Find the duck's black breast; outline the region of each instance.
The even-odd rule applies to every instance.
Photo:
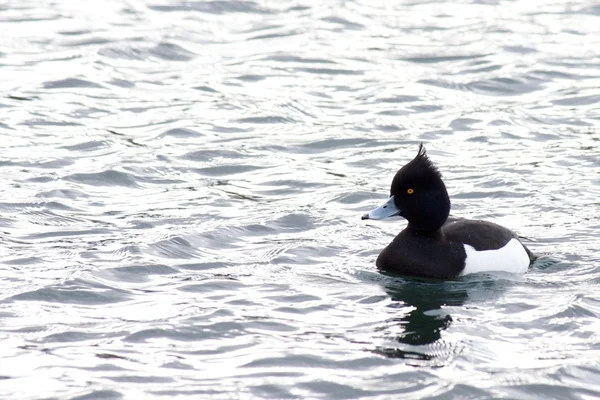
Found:
[[[464,247],[461,243],[448,240],[444,238],[442,233],[431,235],[423,235],[407,228],[398,234],[394,239],[380,254],[376,262],[377,267],[383,270],[404,275],[418,276],[441,279],[447,279],[457,277],[462,271],[465,265],[466,253]]]

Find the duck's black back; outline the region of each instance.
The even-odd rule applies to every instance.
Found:
[[[516,237],[514,233],[508,229],[496,224],[487,221],[463,219],[449,219],[445,225],[441,229],[445,238],[448,240],[461,242],[469,245],[473,247],[478,251],[487,250],[494,250],[502,248],[512,239]]]
[[[472,246],[476,251],[495,250],[502,248],[512,239],[516,239],[520,241],[515,233],[508,229],[497,224],[488,221],[450,218],[441,229],[442,233],[446,240],[456,242],[460,242]],[[530,263],[534,261],[536,257],[521,242],[530,259]]]

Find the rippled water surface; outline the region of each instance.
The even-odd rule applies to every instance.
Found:
[[[0,1],[0,357],[0,397],[13,399],[290,398],[590,399],[600,395],[600,106],[600,8],[596,1],[272,1],[59,1]],[[421,141],[443,173],[453,202],[453,214],[499,222],[528,239],[528,246],[541,257],[526,275],[475,275],[451,282],[433,282],[382,275],[374,266],[376,256],[406,222],[364,222],[359,217],[385,199],[395,170],[414,156]]]

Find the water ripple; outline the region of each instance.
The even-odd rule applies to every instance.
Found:
[[[558,2],[391,2],[355,0],[341,2],[163,1],[77,3],[58,0],[49,8],[32,1],[0,6],[0,19],[6,26],[0,49],[2,71],[0,109],[0,229],[0,357],[0,398],[36,399],[40,397],[80,399],[165,397],[234,398],[591,398],[600,396],[599,371],[600,264],[597,249],[600,212],[599,99],[598,5],[589,0]],[[386,198],[395,169],[414,156],[421,141],[442,172],[452,199],[453,215],[492,220],[515,230],[540,257],[526,275],[480,274],[445,283],[383,275],[373,266],[378,253],[405,224],[401,220],[377,223],[360,221],[360,215]]]

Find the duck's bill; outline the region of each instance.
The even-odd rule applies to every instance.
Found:
[[[361,219],[364,220],[369,219],[374,220],[378,220],[398,215],[400,214],[400,210],[396,206],[392,195],[384,204],[368,213],[363,215]]]

